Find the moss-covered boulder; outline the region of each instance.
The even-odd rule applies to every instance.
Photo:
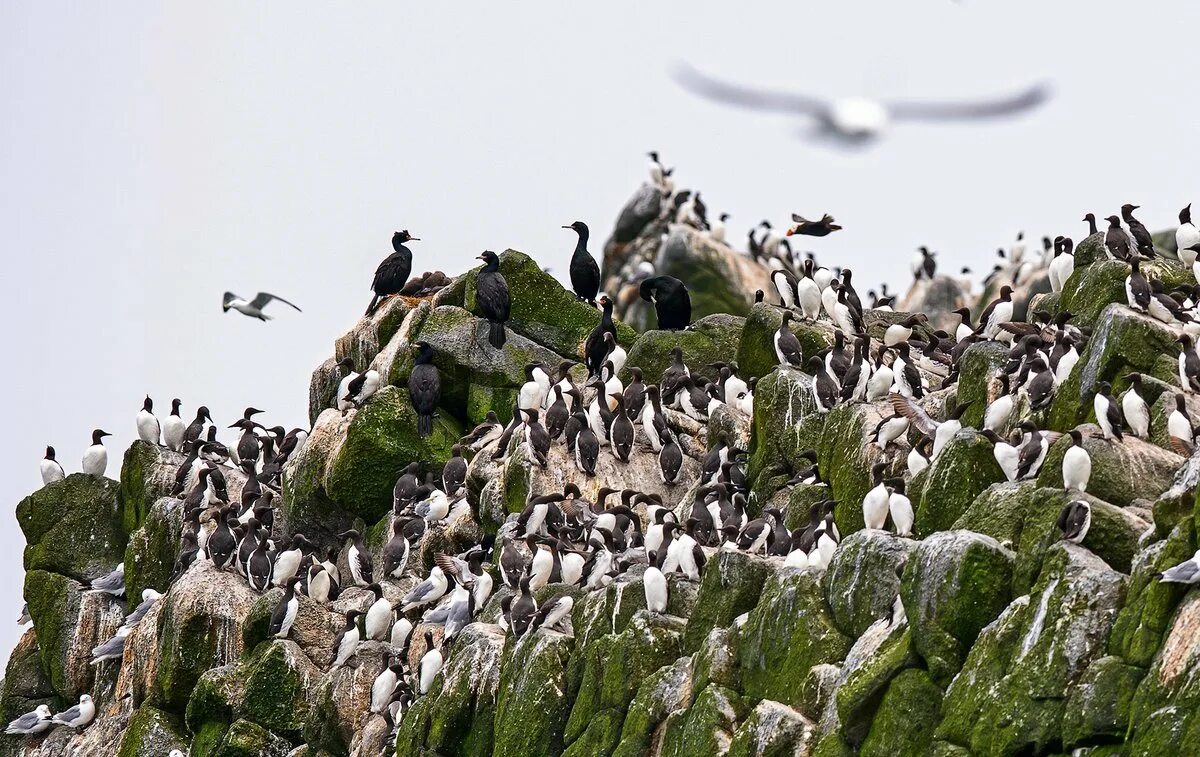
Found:
[[[169,494],[173,486],[176,472],[185,459],[185,455],[138,439],[126,451],[121,465],[118,497],[121,513],[121,528],[127,535],[140,527],[155,502]]]
[[[359,646],[352,664],[338,668],[321,677],[310,693],[311,708],[303,732],[304,741],[311,746],[334,755],[346,755],[357,737],[362,733],[363,715],[369,708],[372,685],[377,675],[385,666],[385,657],[393,648],[384,642],[364,641]],[[433,701],[423,697],[413,704],[412,716],[421,719],[418,707],[427,708]],[[409,670],[414,668],[420,655],[420,645],[414,643],[410,650]],[[414,634],[421,633],[420,629],[415,629]]]
[[[1129,727],[1132,702],[1138,685],[1145,673],[1144,669],[1128,664],[1118,657],[1106,656],[1095,660],[1088,667],[1072,690],[1063,711],[1062,728],[1063,745],[1068,749],[1096,744],[1103,741],[1122,742]]]
[[[749,458],[746,475],[752,490],[760,500],[768,498],[794,475],[796,468],[808,465],[808,461],[798,458],[798,453],[817,446],[824,418],[818,414],[812,391],[812,378],[798,371],[790,368],[775,370],[758,381],[755,391]]]
[[[929,466],[919,492],[914,491],[915,531],[922,536],[950,529],[976,498],[994,483],[1005,480],[1004,474],[994,457],[992,444],[973,428],[963,428],[947,443]]]
[[[431,437],[421,438],[417,433],[417,418],[406,391],[395,387],[384,387],[355,415],[347,427],[345,439],[331,461],[324,487],[325,495],[339,507],[370,523],[376,521],[391,508],[393,486],[405,467],[413,462],[421,463],[423,470],[437,473],[450,457],[451,447],[461,435],[462,429],[454,419],[443,415],[435,419]]]
[[[165,497],[155,501],[141,527],[132,533],[125,550],[124,561],[127,597],[141,597],[143,589],[150,588],[165,593],[179,550],[179,543],[183,520],[183,502],[177,498]]]
[[[497,696],[506,642],[502,629],[491,624],[473,623],[462,630],[442,671],[440,681],[429,693],[418,717],[405,716],[397,737],[397,744],[403,745],[402,752],[417,753],[424,749],[463,755],[493,755],[493,734],[496,716]]]
[[[567,690],[565,667],[573,648],[573,639],[554,632],[544,631],[528,635],[506,647],[497,690],[492,752],[499,757],[517,757],[530,754],[559,754],[563,748],[563,732],[569,713],[570,704],[564,694]]]
[[[864,757],[916,757],[930,753],[932,735],[941,718],[942,690],[935,684],[927,671],[917,668],[909,668],[901,671],[892,679],[881,699],[859,752]]]
[[[853,638],[860,636],[876,621],[890,617],[894,600],[899,590],[901,572],[917,543],[909,539],[900,538],[881,530],[864,529],[848,536],[841,541],[820,581],[834,622],[842,633]]]
[[[737,666],[735,628],[712,628],[701,647],[691,657],[692,678],[695,690],[702,690],[711,683],[734,689],[740,689],[740,678]]]
[[[249,720],[237,720],[231,726],[212,753],[210,757],[286,757],[292,749],[291,743]]]
[[[36,647],[42,670],[59,702],[75,702],[80,694],[92,692],[96,668],[90,665],[92,647],[110,638],[123,619],[122,607],[114,598],[97,593],[85,593],[84,587],[74,580],[57,573],[34,570],[25,574],[24,594],[37,638]]]
[[[948,686],[943,704],[943,719],[935,735],[978,753],[1008,754],[1037,753],[1060,748],[1063,741],[1062,725],[1065,706],[1089,665],[1104,654],[1112,624],[1124,596],[1124,578],[1081,546],[1062,543],[1048,553],[1043,570],[1031,594],[1014,601],[995,622],[982,633],[969,654],[962,673]]]
[[[159,656],[151,699],[153,705],[172,713],[183,714],[195,684],[206,671],[236,661],[243,651],[241,628],[256,598],[244,579],[233,573],[219,571],[208,561],[197,563],[179,579],[163,599],[157,617],[158,652]]]
[[[831,490],[830,496],[841,503],[835,508],[835,520],[843,537],[864,527],[861,504],[863,497],[872,487],[871,468],[883,459],[882,453],[868,436],[882,418],[879,407],[866,404],[842,404],[832,409],[825,417],[824,427],[817,450],[820,469]]]
[[[819,573],[810,569],[783,568],[760,586],[761,598],[738,631],[737,653],[743,693],[752,700],[769,699],[794,707],[800,706],[803,698],[802,687],[809,669],[815,665],[839,661],[847,654],[851,640],[837,629],[827,609],[821,589]]]
[[[336,544],[336,534],[354,526],[354,515],[340,509],[327,493],[327,484],[333,462],[344,441],[351,418],[333,409],[326,409],[319,416],[306,443],[284,468],[282,486],[282,505],[278,513],[283,532],[287,534],[302,533],[316,544]]]
[[[778,568],[778,563],[764,558],[730,550],[722,550],[707,564],[702,576],[696,606],[690,617],[684,637],[684,646],[689,653],[701,648],[710,629],[728,626],[739,616],[753,609],[758,603],[768,579]]]
[[[1122,303],[1126,302],[1125,281],[1131,271],[1129,265],[1120,261],[1105,258],[1097,260],[1090,265],[1082,266],[1077,254],[1075,273],[1064,284],[1061,297],[1061,307],[1075,314],[1075,323],[1100,323],[1100,315],[1110,303]],[[1180,284],[1191,283],[1191,273],[1180,262],[1161,259],[1142,263],[1140,268],[1144,276],[1157,278],[1163,281],[1168,292]]]
[[[136,710],[130,718],[126,729],[115,757],[159,757],[175,749],[186,752],[188,745],[188,740],[180,722],[169,714],[145,704]]]
[[[126,537],[122,529],[117,497],[118,483],[109,479],[80,473],[43,487],[17,504],[16,515],[27,543],[24,555],[24,566],[27,571],[42,570],[57,573],[85,582],[107,574],[123,559]]]
[[[981,428],[988,404],[995,399],[1000,388],[999,382],[994,380],[1008,362],[1008,348],[1003,343],[992,341],[978,342],[967,348],[959,361],[959,378],[957,383],[956,402],[971,405],[962,415],[962,422],[965,427]]]
[[[355,370],[362,371],[366,369],[401,326],[405,318],[420,301],[415,298],[394,296],[383,300],[372,314],[363,316],[350,330],[335,341],[334,361],[350,358],[353,362]]]
[[[866,737],[876,709],[890,682],[902,671],[917,666],[921,661],[912,647],[911,630],[892,627],[881,621],[859,637],[850,655],[862,657],[858,664],[849,664],[843,669],[844,677],[836,691],[834,702],[842,740],[853,746],[859,746]]]
[[[295,642],[284,640],[277,640],[260,646],[242,665],[243,697],[236,714],[277,734],[295,741],[299,740],[310,710],[309,695],[321,674]]]
[[[786,757],[790,755],[808,754],[816,737],[815,727],[797,711],[777,702],[762,700],[754,707],[735,731],[727,752],[730,757]]]
[[[582,345],[599,321],[600,315],[597,309],[579,300],[526,254],[510,249],[499,255],[500,271],[505,277],[510,291],[521,295],[513,297],[509,320],[506,325],[510,331],[524,336],[564,357],[578,358],[582,353]],[[476,280],[480,269],[476,268],[465,275],[464,308],[472,313],[476,312]],[[632,345],[637,333],[627,325],[618,324],[617,342],[621,345]],[[481,331],[484,343],[487,334]]]
[[[673,663],[661,668],[642,682],[625,715],[619,742],[613,752],[614,757],[635,757],[652,752],[657,729],[671,713],[687,709],[692,704],[694,688],[691,657],[681,657]]]
[[[1195,552],[1193,523],[1189,519],[1177,526],[1167,539],[1149,545],[1135,555],[1128,585],[1127,598],[1116,619],[1110,639],[1109,652],[1136,666],[1147,668],[1151,665],[1165,635],[1171,628],[1174,610],[1187,592],[1187,586],[1173,583],[1162,583],[1157,578],[1157,574],[1190,558]]]
[[[728,751],[736,725],[745,713],[745,706],[737,692],[711,684],[698,694],[694,702],[685,715],[676,719],[665,735],[662,753],[670,757],[688,757],[692,755],[710,755],[723,754]]]
[[[1126,383],[1122,377],[1132,372],[1138,372],[1172,384],[1177,383],[1178,334],[1151,317],[1136,313],[1124,305],[1123,282],[1119,301],[1107,306],[1094,324],[1094,331],[1078,362],[1068,378],[1057,387],[1044,426],[1064,432],[1094,417],[1093,398],[1101,383],[1106,381],[1112,384],[1114,392],[1119,393],[1125,389]]]
[[[53,690],[49,679],[42,668],[36,632],[31,627],[21,635],[16,645],[10,653],[3,680],[0,684],[0,719],[7,723],[41,704],[53,704]]]
[[[948,531],[935,534],[922,541],[905,568],[900,594],[912,629],[914,647],[925,661],[936,684],[947,683],[960,668],[980,631],[1000,614],[1010,600],[1013,554],[990,537],[967,531]]]
[[[584,657],[582,678],[563,734],[567,744],[584,738],[585,733],[595,725],[594,720],[603,713],[608,712],[615,715],[616,728],[611,741],[603,747],[606,752],[615,746],[624,715],[643,680],[663,666],[672,663],[683,654],[682,639],[682,622],[667,616],[651,616],[644,611],[638,611],[623,632],[602,637],[576,651]]]
[[[407,342],[397,350],[389,374],[390,383],[406,389],[415,359],[415,350],[411,345],[419,340],[427,342],[434,347],[433,364],[438,368],[441,378],[440,409],[462,423],[472,425],[482,421],[490,409],[504,419],[508,419],[520,388],[525,381],[525,365],[532,363],[544,363],[553,371],[563,359],[559,354],[518,333],[510,334],[503,349],[497,350],[487,343],[486,332],[480,337],[479,319],[461,307],[443,306],[432,309],[419,327],[403,335]],[[578,379],[584,376],[582,367]]]
[[[1086,494],[1055,488],[1040,487],[1034,482],[996,484],[980,495],[954,525],[955,528],[981,532],[1010,545],[1018,554],[1013,576],[1013,591],[1018,594],[1029,590],[1041,571],[1041,562],[1047,550],[1063,538],[1056,524],[1063,508],[1072,501],[1081,500],[1088,502],[1092,511],[1092,522],[1083,544],[1093,553],[1121,572],[1128,572],[1141,536],[1150,526],[1130,509],[1115,506]]]
[[[707,366],[717,362],[730,363],[737,354],[745,319],[720,312],[697,320],[687,330],[677,331],[653,330],[644,332],[627,351],[626,369],[622,372],[622,380],[628,380],[630,367],[640,367],[647,382],[658,383],[663,371],[672,363],[671,350],[677,347],[681,349],[684,362],[696,372],[713,380],[717,379],[716,372]]]
[[[1200,701],[1193,682],[1196,671],[1196,661],[1200,655],[1200,594],[1193,590],[1189,592],[1173,613],[1168,629],[1149,669],[1137,687],[1130,716],[1131,730],[1131,749],[1138,754],[1168,753],[1188,754],[1200,747]]]
[[[761,377],[771,372],[779,363],[774,346],[774,336],[782,322],[782,309],[767,303],[755,303],[746,314],[737,349],[737,361],[742,378]],[[801,344],[803,355],[806,359],[833,343],[833,327],[826,323],[808,323],[793,319],[790,328]]]
[[[1092,470],[1087,492],[1097,498],[1116,505],[1125,506],[1138,499],[1154,500],[1170,487],[1176,473],[1184,461],[1182,457],[1143,440],[1127,435],[1122,442],[1102,438],[1098,427],[1083,427],[1083,446],[1092,459]],[[1062,458],[1070,445],[1069,438],[1064,438],[1050,448],[1037,478],[1040,486],[1059,488],[1063,487]]]

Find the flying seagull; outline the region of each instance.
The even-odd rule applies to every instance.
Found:
[[[747,87],[714,79],[685,64],[678,64],[673,72],[674,78],[682,87],[705,98],[729,105],[801,116],[814,120],[818,128],[816,133],[849,144],[864,144],[880,136],[892,122],[915,122],[972,121],[1009,116],[1032,109],[1047,100],[1051,93],[1048,85],[1041,82],[1019,93],[993,99],[968,102],[947,102],[879,101],[863,98],[843,98],[830,101],[799,94]]]
[[[231,292],[225,292],[223,300],[223,312],[227,312],[231,309],[235,309],[247,316],[260,319],[264,321],[271,320],[271,317],[262,312],[264,307],[274,300],[277,300],[288,305],[301,312],[299,307],[281,297],[265,292],[259,292],[252,300],[248,301]]]

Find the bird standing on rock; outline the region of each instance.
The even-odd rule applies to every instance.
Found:
[[[83,473],[94,476],[104,476],[108,462],[107,452],[102,442],[103,438],[112,435],[97,428],[92,435],[92,445],[87,448],[83,455],[81,469]]]
[[[47,485],[65,479],[65,473],[61,465],[57,462],[55,450],[52,446],[47,446],[45,456],[40,464],[40,471],[43,485]]]
[[[562,229],[572,229],[578,234],[578,240],[569,267],[571,284],[576,296],[594,306],[600,285],[601,275],[598,264],[588,250],[589,230],[588,226],[582,221],[576,221],[569,225],[564,225]]]
[[[440,374],[437,368],[432,362],[434,352],[432,346],[426,342],[420,341],[414,345],[418,351],[415,363],[409,378],[409,394],[412,405],[418,416],[417,428],[419,436],[425,438],[432,434],[434,417],[440,400],[441,388]]]
[[[690,325],[692,308],[688,289],[682,281],[672,276],[662,275],[647,278],[639,284],[639,296],[644,300],[652,303],[655,307],[658,330],[684,330]]]
[[[412,267],[412,252],[405,246],[406,242],[420,240],[410,234],[408,230],[394,232],[392,239],[393,252],[381,262],[376,271],[372,283],[373,297],[366,311],[367,316],[373,315],[381,300],[399,293],[408,281]]]
[[[476,299],[478,312],[489,324],[488,342],[495,348],[499,349],[504,347],[506,340],[505,323],[510,319],[511,301],[509,289],[506,279],[499,270],[499,257],[493,251],[485,251],[477,258],[485,262],[478,276],[476,284]]]

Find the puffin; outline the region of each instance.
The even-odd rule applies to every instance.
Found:
[[[569,270],[571,284],[577,298],[595,306],[601,278],[600,268],[594,258],[589,252],[587,248],[590,233],[587,225],[581,221],[576,221],[571,224],[562,226],[563,229],[573,229],[579,237],[571,259]]]
[[[412,253],[404,244],[410,241],[419,241],[419,238],[412,236],[408,230],[393,232],[392,243],[394,252],[384,259],[377,268],[372,283],[373,296],[366,312],[367,317],[373,315],[379,303],[382,299],[399,293],[408,281],[412,267]]]

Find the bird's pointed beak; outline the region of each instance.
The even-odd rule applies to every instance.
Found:
[[[794,235],[795,231],[794,227],[789,227],[785,233],[785,236],[789,237],[793,235]]]
[[[414,236],[410,236],[410,241],[421,241],[421,238],[416,237]]]
[[[564,225],[560,228],[567,229],[571,229],[572,227],[568,225]]]

